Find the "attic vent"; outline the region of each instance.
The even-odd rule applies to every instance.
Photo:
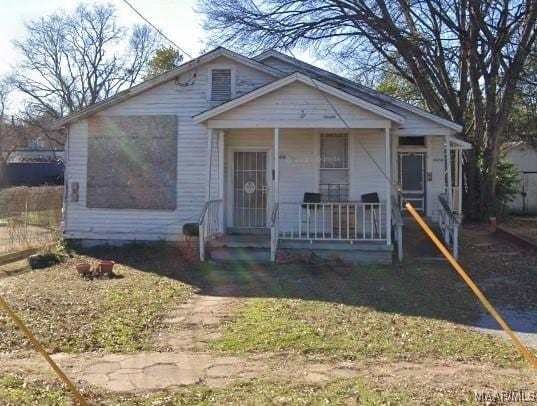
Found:
[[[231,69],[212,69],[211,88],[211,100],[218,101],[223,101],[231,99],[232,92],[231,85]]]

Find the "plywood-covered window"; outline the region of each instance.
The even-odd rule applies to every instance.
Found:
[[[228,68],[226,69],[222,69],[211,69],[211,100],[216,101],[225,101],[231,99],[233,91],[232,86],[232,70]]]
[[[349,138],[347,133],[324,133],[320,135],[320,180],[319,189],[322,201],[329,201],[336,202],[347,201],[349,197]]]
[[[172,115],[144,116],[95,116],[88,119],[87,202],[87,208],[172,210],[176,208],[177,158],[177,131],[176,116]]]

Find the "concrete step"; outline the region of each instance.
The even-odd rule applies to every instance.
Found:
[[[209,259],[218,262],[270,262],[270,249],[260,248],[225,247],[213,247],[208,250]]]
[[[212,240],[207,241],[207,248],[247,248],[270,249],[270,238],[266,236],[260,235],[231,235],[227,234]]]

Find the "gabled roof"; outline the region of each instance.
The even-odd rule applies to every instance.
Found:
[[[277,69],[222,47],[219,47],[211,51],[187,62],[177,67],[123,91],[120,92],[113,96],[77,112],[68,115],[57,121],[53,124],[53,128],[58,129],[74,121],[76,121],[96,113],[139,94],[154,87],[171,80],[183,73],[200,65],[211,61],[221,56],[227,57],[245,65],[264,72],[275,77],[280,77],[285,74]]]
[[[200,123],[255,99],[269,93],[281,88],[294,82],[300,82],[309,86],[317,88],[321,91],[346,101],[387,119],[398,123],[403,124],[405,120],[403,116],[399,114],[365,100],[336,88],[331,85],[298,72],[295,72],[283,78],[260,87],[246,94],[231,100],[197,115],[193,117],[196,123]]]
[[[430,120],[455,132],[462,132],[462,126],[404,102],[312,65],[296,59],[274,50],[267,51],[253,58],[249,58],[222,47],[219,47],[211,51],[164,73],[121,92],[111,97],[77,112],[71,114],[55,122],[52,127],[57,129],[106,109],[168,81],[175,79],[181,74],[219,57],[224,56],[250,67],[264,72],[276,78],[282,78],[288,73],[268,65],[262,62],[271,57],[279,59],[293,66],[295,70],[301,72],[301,79],[307,78],[306,82],[310,84],[316,83],[330,94],[335,91],[342,98],[353,98],[353,103],[359,105],[358,100],[363,104],[370,106],[372,112],[376,109],[386,114],[399,118],[392,120],[397,122],[404,116],[392,110],[401,110],[410,112]],[[226,106],[245,97],[251,97],[254,92],[270,89],[270,85],[281,81],[277,81],[221,105]],[[216,111],[218,107],[209,111]],[[201,113],[197,118],[206,113]]]
[[[345,87],[347,91],[351,92],[357,96],[366,99],[373,103],[387,108],[396,107],[403,109],[430,120],[458,132],[462,131],[462,126],[456,123],[438,116],[388,95],[384,94],[373,89],[362,85],[328,71],[274,50],[268,50],[252,58],[260,62],[272,57],[292,65],[299,69],[296,69],[311,74],[315,74],[328,80],[336,82]]]

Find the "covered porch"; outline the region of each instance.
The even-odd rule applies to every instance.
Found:
[[[427,129],[403,128],[405,117],[301,74],[293,74],[193,117],[194,121],[207,127],[207,162],[205,204],[200,219],[200,258],[206,259],[206,242],[232,235],[255,235],[260,248],[266,249],[268,258],[275,262],[278,249],[305,249],[317,251],[350,251],[356,258],[361,250],[382,252],[382,260],[391,262],[392,240],[397,241],[398,257],[402,259],[402,228],[401,203],[394,185],[409,186],[407,192],[421,194],[422,213],[437,213],[440,207],[439,196],[447,192],[450,200],[448,214],[452,216],[456,192],[445,165],[445,155],[452,144],[442,147],[450,132],[439,133],[428,148],[435,148],[435,153],[400,150],[399,134],[425,139],[432,135]],[[408,152],[421,159],[400,160]],[[408,172],[406,177],[401,176],[401,161]],[[249,239],[242,237],[239,246],[245,247]],[[410,186],[419,186],[419,191],[411,190]],[[436,172],[434,180],[429,171]]]
[[[390,181],[384,177],[382,171],[391,176],[391,163],[390,156],[392,136],[389,128],[364,129],[320,128],[244,128],[208,129],[207,159],[206,208],[202,221],[201,239],[208,240],[227,235],[255,235],[258,242],[265,237],[270,244],[270,259],[275,261],[278,248],[347,250],[385,246],[381,251],[392,250],[391,231],[392,195]]]

